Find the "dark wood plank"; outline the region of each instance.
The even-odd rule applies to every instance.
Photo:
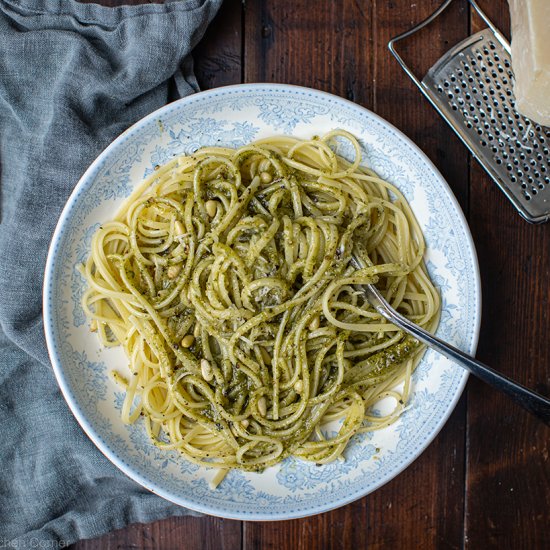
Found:
[[[326,0],[315,3],[314,10],[308,0],[251,2],[246,4],[245,17],[245,62],[244,73],[246,82],[281,82],[311,87],[334,93],[371,107],[375,90],[372,85],[373,65],[371,29],[373,17],[371,2],[333,2]],[[364,500],[316,517],[280,523],[245,523],[243,536],[245,549],[267,548],[326,549],[365,548],[367,538],[366,528],[357,528],[366,514],[366,503]]]
[[[374,98],[372,43],[371,23],[373,6],[371,2],[334,2],[327,0],[312,3],[306,0],[249,2],[245,6],[245,60],[244,73],[246,82],[279,82],[307,86],[334,93],[346,98],[371,106]],[[244,523],[244,547],[248,550],[289,548],[302,550],[360,548],[366,548],[366,527],[358,528],[358,519],[366,516],[365,500],[316,517],[280,523]]]
[[[463,505],[465,422],[465,399],[463,398],[438,437],[415,463],[386,486],[369,497],[369,548],[461,548],[463,543]],[[376,112],[393,123],[421,147],[447,180],[465,211],[468,203],[468,155],[453,133],[389,54],[386,44],[391,37],[409,28],[429,15],[440,5],[440,0],[426,2],[377,2],[376,17],[376,87],[374,108]],[[464,4],[458,2],[422,33],[402,44],[399,50],[418,75],[423,75],[430,66],[453,45],[468,35],[468,19]]]
[[[283,549],[296,550],[344,550],[367,547],[367,530],[360,520],[366,516],[366,500],[362,499],[343,508],[316,516],[292,521],[261,523],[244,522],[243,550],[279,550]]]
[[[483,319],[478,357],[511,378],[546,395],[550,395],[550,292],[548,284],[550,273],[550,225],[532,226],[521,219],[508,201],[477,163],[473,163],[471,174],[471,226],[479,255],[483,288]],[[508,399],[476,381],[472,381],[468,398],[468,440],[466,503],[466,548],[545,549],[550,547],[550,471],[549,452],[550,430],[515,405]],[[508,10],[499,8],[498,3],[483,2],[482,6],[498,27],[507,32],[509,28]],[[479,20],[473,18],[473,30],[480,30]]]
[[[193,53],[195,64],[195,72],[201,89],[206,89],[240,83],[242,79],[242,0],[224,0],[219,12],[206,31],[203,38]]]
[[[308,1],[249,2],[245,14],[245,80],[282,82],[310,86],[346,97],[374,110],[401,128],[424,149],[448,179],[463,205],[467,206],[468,167],[467,154],[454,136],[391,58],[386,46],[390,37],[408,28],[434,10],[440,1],[418,2],[415,9],[410,2],[316,2],[314,10]],[[275,524],[245,524],[244,545],[246,549],[263,548],[412,548],[461,548],[463,536],[464,436],[465,404],[463,399],[443,432],[415,464],[385,487],[365,499],[320,517]],[[434,41],[424,41],[421,56],[431,55],[434,62],[449,46],[444,39],[457,41],[467,35],[468,19],[466,9],[453,7],[448,28],[439,22],[432,30],[435,35]]]
[[[94,550],[98,548],[105,550],[121,550],[128,549],[155,550],[159,549],[168,550],[237,550],[241,548],[241,522],[208,517],[187,517],[172,518],[147,524],[135,524],[108,534],[97,539],[81,541],[70,547],[75,550]]]
[[[370,107],[373,102],[374,88],[372,84],[374,73],[372,50],[373,36],[371,29],[373,18],[373,2],[346,0],[338,2],[322,0],[312,3],[307,0],[259,0],[246,4],[244,44],[245,64],[244,72],[245,82],[278,82],[306,86],[334,93],[353,101],[357,100]]]

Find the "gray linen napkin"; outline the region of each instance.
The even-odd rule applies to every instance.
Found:
[[[0,150],[1,174],[0,273],[0,547],[62,547],[79,539],[91,538],[133,522],[144,522],[188,511],[152,495],[122,474],[95,448],[73,418],[58,389],[47,354],[43,332],[41,296],[45,258],[53,230],[63,206],[78,179],[97,154],[131,124],[177,96],[185,96],[197,90],[190,53],[220,5],[221,0],[184,0],[155,5],[110,8],[67,0],[0,0]]]

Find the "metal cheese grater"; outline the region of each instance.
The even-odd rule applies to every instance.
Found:
[[[534,123],[516,111],[512,85],[514,77],[511,65],[510,44],[487,17],[474,0],[467,0],[489,27],[463,40],[438,60],[421,81],[415,75],[396,51],[395,44],[425,27],[445,10],[453,0],[447,0],[430,17],[412,29],[391,40],[387,46],[409,76],[435,108],[451,126],[471,152],[527,221],[534,223],[541,223],[550,220],[550,128]]]

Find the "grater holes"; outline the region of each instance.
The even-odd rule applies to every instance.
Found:
[[[486,37],[475,49],[466,50],[444,68],[445,73],[439,73],[439,80],[433,79],[432,89],[444,103],[450,116],[462,125],[479,151],[483,151],[488,162],[492,163],[496,171],[509,186],[514,187],[518,197],[525,205],[527,200],[535,202],[542,192],[550,190],[550,129],[538,126],[516,113],[512,87],[514,80],[511,62],[495,40],[492,47]]]

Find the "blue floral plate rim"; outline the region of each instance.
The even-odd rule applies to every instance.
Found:
[[[446,401],[445,411],[430,428],[429,433],[414,452],[389,472],[379,478],[378,482],[370,485],[367,492],[362,487],[356,491],[350,490],[344,498],[330,499],[302,508],[288,509],[284,512],[272,513],[266,510],[252,510],[248,507],[225,509],[173,494],[136,469],[110,448],[99,434],[76,398],[67,377],[55,327],[56,315],[56,305],[52,300],[56,284],[55,275],[59,268],[58,250],[66,234],[74,209],[78,207],[79,201],[93,183],[107,158],[115,153],[119,145],[170,114],[195,105],[203,105],[217,99],[250,94],[287,96],[290,100],[305,97],[332,105],[346,108],[350,111],[374,121],[393,135],[400,143],[405,145],[431,173],[444,193],[448,207],[452,209],[465,239],[465,247],[469,253],[473,273],[471,293],[474,298],[469,340],[466,344],[470,353],[474,353],[477,346],[481,316],[481,295],[479,271],[475,249],[467,223],[455,197],[442,176],[424,153],[405,135],[378,115],[352,102],[326,92],[291,85],[258,83],[223,87],[192,95],[165,106],[138,121],[110,144],[89,167],[76,186],[61,215],[51,243],[46,266],[44,286],[44,321],[47,344],[54,371],[62,392],[74,415],[86,433],[104,455],[127,475],[151,491],[168,500],[200,512],[227,518],[251,520],[281,520],[302,517],[324,512],[345,505],[377,489],[404,470],[420,455],[436,436],[448,419],[460,397],[468,377],[466,371],[457,377],[453,386],[451,398]]]

